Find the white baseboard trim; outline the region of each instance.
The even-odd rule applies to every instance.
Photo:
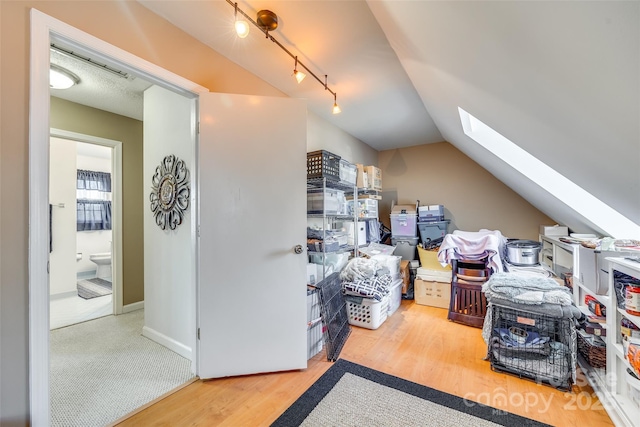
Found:
[[[192,352],[191,348],[173,339],[146,326],[143,327],[142,335],[162,345],[187,359],[192,361]]]
[[[131,312],[145,308],[144,307],[144,301],[140,301],[135,303],[124,305],[122,308],[122,312],[123,314]]]

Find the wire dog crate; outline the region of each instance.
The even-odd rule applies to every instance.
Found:
[[[315,286],[319,289],[320,303],[320,309],[323,325],[323,334],[327,357],[329,361],[336,361],[351,331],[347,309],[345,300],[342,293],[341,281],[338,273],[333,273]]]
[[[562,390],[570,390],[575,377],[576,357],[577,346],[576,341],[576,332],[573,319],[552,317],[544,314],[538,313],[530,309],[526,310],[515,309],[491,304],[492,316],[491,332],[488,350],[488,354],[492,370],[509,373],[541,383],[547,384]]]

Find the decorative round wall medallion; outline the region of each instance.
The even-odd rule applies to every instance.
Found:
[[[161,163],[156,169],[152,179],[152,191],[150,195],[151,209],[157,225],[164,230],[169,229],[173,230],[182,223],[185,211],[188,209],[190,196],[189,177],[189,172],[184,161],[178,159],[175,155],[170,155],[165,157]]]

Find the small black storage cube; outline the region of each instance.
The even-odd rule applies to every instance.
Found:
[[[541,383],[547,384],[562,390],[570,390],[574,379],[577,349],[575,324],[573,318],[558,318],[535,312],[533,308],[524,310],[511,308],[493,304],[490,305],[491,313],[491,332],[488,347],[488,354],[492,369],[501,372],[506,372]]]

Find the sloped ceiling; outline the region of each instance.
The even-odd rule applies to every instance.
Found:
[[[463,134],[457,107],[461,107],[552,168],[557,171],[636,224],[640,224],[640,1],[401,1],[397,0],[309,1],[241,1],[237,4],[251,16],[259,9],[271,9],[279,15],[279,26],[274,35],[320,75],[328,74],[329,86],[337,92],[343,113],[337,117],[330,114],[331,99],[319,84],[295,85],[291,76],[293,63],[256,30],[245,41],[236,39],[230,27],[234,9],[224,1],[139,1],[144,5],[290,96],[307,98],[310,109],[378,150],[448,140],[547,215],[577,232],[596,232],[609,236],[606,224],[591,221],[587,212],[577,212]],[[640,226],[629,228],[630,236],[613,236],[640,238]]]
[[[457,109],[461,107],[635,223],[640,225],[640,2],[529,1],[525,2],[368,1],[369,5],[431,116],[444,137],[549,216],[577,231],[596,231],[608,236],[605,225],[592,223],[582,212],[576,212],[468,138],[462,131]],[[636,238],[640,237],[636,226],[628,231]]]

